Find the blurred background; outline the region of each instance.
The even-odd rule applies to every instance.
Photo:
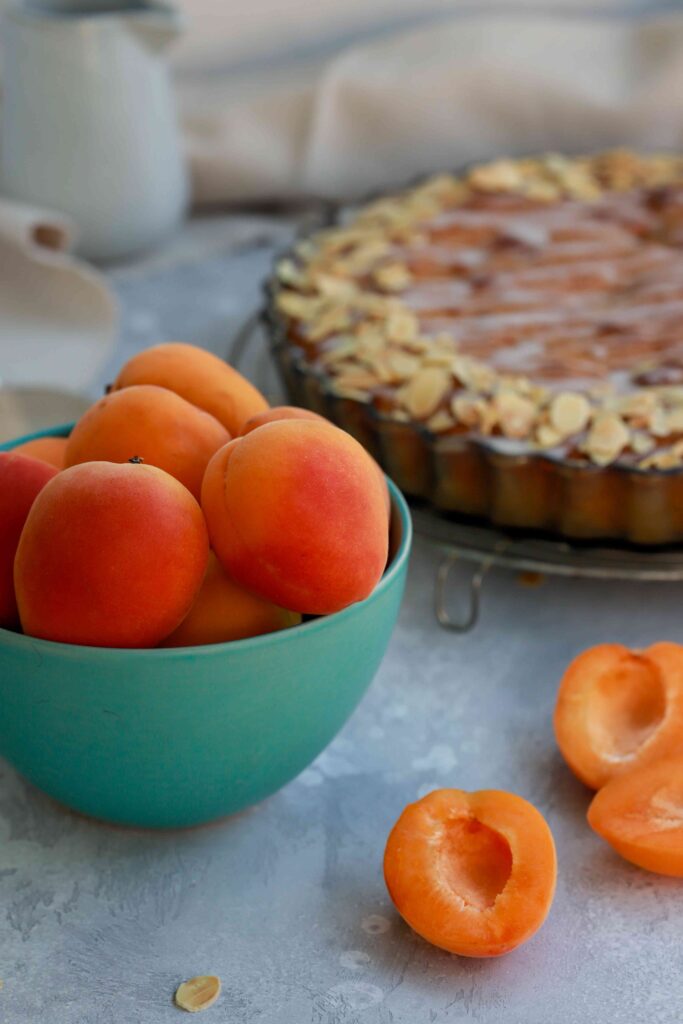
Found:
[[[626,143],[674,148],[681,143],[683,90],[683,39],[679,3],[654,0],[604,0],[598,4],[572,0],[496,0],[372,0],[365,2],[262,0],[250,6],[209,0],[187,0],[188,31],[175,50],[172,61],[180,93],[187,141],[193,160],[197,198],[203,202],[277,194],[347,195],[405,180],[410,175],[492,155],[542,148],[578,149]]]
[[[200,343],[224,355],[239,324],[253,312],[274,254],[323,200],[349,200],[473,160],[551,150],[572,153],[614,147],[679,150],[683,141],[683,7],[660,0],[495,0],[254,0],[17,0],[2,0],[0,78],[0,438],[73,416],[83,396],[99,393],[110,367],[133,351],[169,336]],[[204,294],[201,310],[186,291],[190,272],[200,281],[191,294]],[[259,257],[245,250],[258,242]]]

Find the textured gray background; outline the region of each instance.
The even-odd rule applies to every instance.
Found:
[[[554,694],[564,664],[584,646],[607,639],[644,645],[657,639],[682,640],[679,587],[547,581],[537,588],[524,587],[513,573],[495,572],[486,582],[481,622],[471,635],[460,638],[438,629],[430,607],[438,553],[424,541],[417,541],[400,622],[376,681],[349,724],[318,761],[275,797],[227,822],[192,831],[158,834],[111,828],[68,814],[19,779],[7,764],[0,766],[0,1024],[159,1024],[182,1019],[171,998],[178,982],[197,973],[219,973],[224,992],[205,1020],[233,1024],[430,1024],[463,1021],[515,1024],[679,1024],[683,1019],[683,883],[645,874],[621,861],[589,831],[584,819],[589,794],[565,769],[554,746],[550,725]],[[529,944],[500,961],[466,961],[432,949],[410,932],[392,909],[380,875],[386,833],[407,801],[441,786],[510,788],[533,801],[548,816],[560,853],[558,893],[547,924]],[[185,338],[224,352],[227,338],[258,298],[258,284],[276,247],[290,235],[288,225],[255,218],[216,218],[192,224],[162,256],[110,271],[123,305],[125,336],[107,375],[130,351],[162,338]]]

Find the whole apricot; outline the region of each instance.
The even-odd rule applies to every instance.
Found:
[[[218,419],[232,435],[238,435],[249,418],[268,408],[268,401],[247,379],[217,356],[201,348],[181,342],[170,342],[154,346],[134,356],[123,366],[113,385],[114,389],[126,388],[132,385],[151,384],[167,388]]]
[[[22,628],[31,636],[67,643],[109,647],[154,647],[178,626],[191,606],[202,583],[208,559],[208,538],[200,507],[186,488],[170,475],[152,465],[91,462],[66,469],[53,478],[34,502],[22,533],[15,560],[15,587]]]
[[[301,615],[281,608],[246,590],[229,577],[212,551],[204,580],[190,611],[175,631],[164,641],[163,646],[188,646],[221,643],[251,637],[284,629],[301,623]]]
[[[266,424],[282,420],[295,419],[312,420],[325,423],[330,421],[310,410],[293,406],[277,406],[265,410],[250,418],[244,425],[240,433],[242,437],[255,429]]]
[[[202,502],[213,550],[231,576],[241,585],[275,604],[303,613],[320,614],[332,613],[368,596],[380,579],[388,559],[388,515],[384,484],[371,457],[352,436],[328,423],[298,419],[269,423],[226,445],[209,461],[202,488]]]
[[[46,436],[25,442],[13,449],[14,452],[29,456],[44,462],[60,470],[65,468],[66,448],[68,439],[63,437]]]
[[[215,418],[168,389],[152,385],[139,385],[106,395],[87,410],[75,426],[68,441],[66,456],[66,466],[93,461],[127,462],[134,457],[164,470],[185,485],[195,497],[199,499],[203,474],[211,456],[230,439],[230,434]]]
[[[14,588],[13,575],[15,556],[22,530],[31,507],[38,493],[58,473],[55,468],[41,461],[13,451],[0,453],[0,628],[15,628],[20,624]]]
[[[331,422],[313,411],[293,406],[278,406],[266,410],[247,421],[240,435],[244,436],[259,427],[274,422],[293,419],[300,420],[311,420],[330,425]],[[388,515],[390,512],[390,495],[383,471],[378,463],[370,456],[373,465],[380,479]]]

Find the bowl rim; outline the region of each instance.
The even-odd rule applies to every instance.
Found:
[[[261,649],[288,641],[293,629],[298,637],[321,631],[333,620],[339,622],[356,614],[392,585],[409,558],[413,536],[412,518],[406,500],[397,485],[384,473],[389,489],[392,507],[398,514],[401,531],[400,541],[393,558],[372,592],[361,601],[356,602],[337,612],[318,617],[293,627],[251,637],[218,643],[180,647],[130,648],[77,645],[33,637],[0,627],[0,646],[16,645],[56,654],[76,655],[110,658],[128,658],[132,655],[148,659],[154,658],[189,659],[202,655],[227,653],[231,651],[245,652],[251,649]],[[75,423],[65,423],[0,443],[0,452],[9,452],[21,444],[44,437],[67,437]]]

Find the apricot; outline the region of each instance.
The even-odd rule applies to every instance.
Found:
[[[241,429],[240,435],[244,436],[260,426],[281,420],[296,419],[312,420],[327,423],[326,419],[313,411],[293,406],[277,406],[265,410],[250,418]]]
[[[529,939],[543,925],[553,900],[556,880],[556,854],[552,834],[541,813],[523,798],[504,791],[490,790],[468,793],[455,789],[440,789],[407,806],[389,834],[384,857],[384,877],[390,895],[400,915],[425,940],[452,953],[470,957],[493,957],[507,953]]]
[[[188,490],[173,477],[152,465],[91,462],[66,469],[53,478],[34,502],[22,533],[15,560],[15,585],[21,623],[26,634],[49,640],[103,647],[148,647],[155,646],[178,626],[189,610],[201,585],[208,559],[208,540],[201,509]]]
[[[614,777],[680,749],[683,742],[683,647],[672,643],[656,643],[643,652],[632,651],[619,644],[603,644],[585,651],[570,664],[560,684],[554,715],[555,736],[562,755],[573,772],[589,787],[598,789]]]
[[[114,389],[126,388],[132,385],[151,384],[165,387],[218,419],[232,436],[239,434],[248,419],[268,408],[268,401],[247,379],[217,356],[193,345],[177,342],[171,342],[154,346],[134,356],[123,366],[113,385]]]
[[[301,613],[328,614],[368,596],[379,580],[386,565],[388,544],[388,517],[383,485],[370,457],[354,438],[328,423],[297,419],[273,422],[229,443],[214,455],[207,468],[202,488],[202,502],[213,550],[232,578],[266,600]]]
[[[188,614],[175,631],[163,642],[163,646],[188,646],[221,643],[264,634],[294,626],[301,622],[301,615],[284,609],[262,599],[246,590],[230,578],[211,551],[203,583]]]
[[[64,437],[47,436],[27,441],[13,449],[14,452],[29,456],[44,462],[60,470],[65,468],[66,448],[68,439]]]
[[[230,439],[229,433],[215,418],[169,390],[152,385],[139,385],[108,394],[88,409],[74,427],[68,442],[66,456],[67,466],[93,461],[127,462],[134,457],[164,470],[185,485],[195,497],[199,499],[203,474],[212,455]]]
[[[622,857],[638,866],[660,874],[683,877],[683,755],[679,755],[636,767],[632,771],[611,780],[596,794],[588,810],[588,822],[595,832],[608,842]]]
[[[296,419],[313,420],[319,422],[330,424],[329,420],[309,410],[291,406],[280,406],[270,408],[248,420],[241,432],[242,437],[258,427],[281,420]],[[381,480],[388,514],[390,513],[391,499],[384,474],[378,463],[372,458],[373,464]]]
[[[57,474],[57,470],[44,462],[13,451],[0,453],[0,628],[16,628],[19,624],[19,619],[13,580],[14,560],[21,533],[31,507],[36,497],[49,480]]]

